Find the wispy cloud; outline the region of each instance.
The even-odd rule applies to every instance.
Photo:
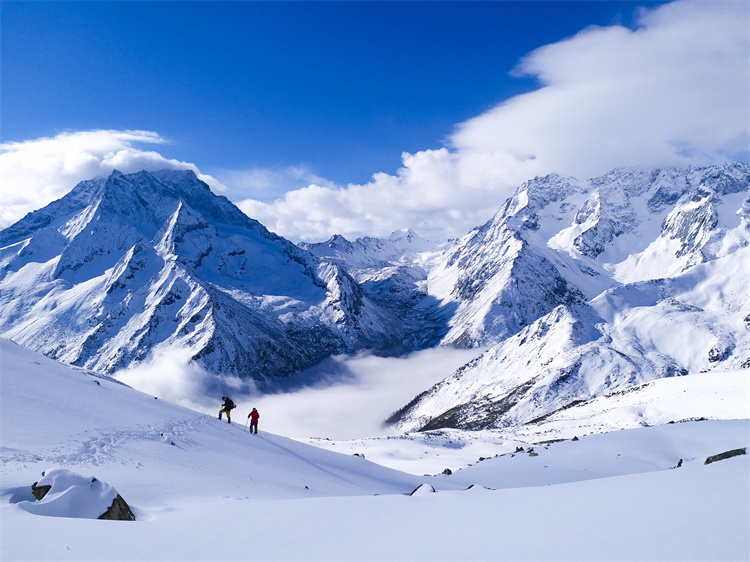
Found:
[[[145,393],[194,409],[214,414],[214,405],[221,403],[219,397],[227,393],[246,395],[255,393],[255,386],[252,380],[242,380],[234,376],[209,373],[191,359],[192,352],[188,349],[174,348],[158,348],[145,360],[113,374],[114,378]],[[215,397],[212,401],[211,396]]]
[[[266,168],[262,167],[255,167],[239,170],[221,169],[211,170],[212,174],[223,184],[231,187],[231,197],[237,201],[248,199],[270,203],[283,197],[285,193],[311,185],[318,185],[333,189],[337,188],[336,184],[318,175],[309,166],[300,165],[296,166]]]
[[[2,210],[0,214],[0,227],[5,227],[20,219],[27,213],[62,197],[80,181],[111,173],[115,169],[128,173],[142,170],[179,169],[192,169],[217,192],[225,193],[226,189],[221,183],[210,176],[200,173],[194,164],[167,158],[155,151],[141,149],[140,145],[164,145],[167,141],[157,133],[148,131],[95,130],[80,132],[65,132],[52,137],[0,144],[0,194],[2,198]]]

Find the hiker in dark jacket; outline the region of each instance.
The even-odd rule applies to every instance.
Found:
[[[222,396],[223,404],[223,409],[219,411],[218,417],[221,421],[222,417],[222,413],[226,413],[228,423],[231,423],[231,418],[230,411],[237,406],[234,403],[230,398],[226,396]]]

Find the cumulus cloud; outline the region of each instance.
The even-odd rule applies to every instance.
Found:
[[[518,160],[533,159],[537,168],[584,177],[600,174],[618,166],[648,167],[702,165],[730,158],[748,158],[748,5],[741,2],[676,2],[642,14],[635,31],[618,26],[587,29],[567,40],[538,49],[523,59],[515,72],[537,77],[544,86],[533,92],[517,97],[461,125],[451,140],[460,153],[492,155],[507,154]]]
[[[0,227],[5,227],[20,219],[27,213],[44,206],[64,195],[80,181],[103,175],[108,175],[115,169],[128,173],[144,170],[153,171],[163,169],[191,169],[216,192],[224,194],[227,190],[223,185],[212,177],[200,173],[194,164],[166,158],[156,152],[139,148],[141,144],[162,145],[168,142],[154,131],[136,131],[95,130],[82,132],[63,132],[54,137],[0,144],[0,194],[2,198],[2,209],[0,213]]]
[[[748,3],[736,1],[707,2],[686,0],[643,11],[634,30],[617,25],[588,28],[566,40],[537,49],[521,60],[514,73],[538,78],[540,89],[509,99],[489,111],[456,127],[447,148],[403,155],[403,166],[396,175],[376,174],[370,183],[339,188],[315,184],[293,191],[270,203],[253,198],[239,202],[240,208],[276,232],[293,239],[320,240],[339,232],[349,237],[386,234],[406,226],[435,241],[457,236],[488,219],[515,187],[528,178],[553,172],[587,178],[621,167],[647,168],[709,164],[729,160],[747,160],[750,137],[748,131]]]
[[[683,0],[642,11],[633,30],[619,25],[588,28],[563,41],[541,47],[522,59],[512,73],[537,78],[540,88],[506,100],[485,113],[458,125],[443,149],[402,154],[403,166],[394,174],[377,173],[364,185],[337,186],[303,166],[271,169],[217,170],[218,179],[200,173],[194,164],[166,158],[142,145],[163,145],[167,140],[150,131],[96,131],[63,133],[54,137],[0,145],[1,228],[63,195],[79,181],[119,169],[124,172],[170,168],[191,168],[215,191],[231,198],[241,209],[273,231],[292,240],[319,241],[339,233],[351,238],[367,235],[383,236],[407,227],[436,242],[462,235],[487,220],[520,183],[536,176],[555,172],[587,179],[618,167],[647,168],[698,165],[750,158],[749,71],[748,2],[728,0]]]

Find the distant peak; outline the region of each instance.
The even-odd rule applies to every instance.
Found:
[[[350,248],[353,244],[343,236],[339,234],[335,234],[324,244],[332,248]]]
[[[410,241],[417,239],[418,240],[422,238],[414,231],[410,228],[405,228],[394,231],[390,234],[389,239],[394,241],[397,240],[406,239]]]

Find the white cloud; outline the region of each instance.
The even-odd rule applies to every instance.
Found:
[[[679,1],[643,12],[635,30],[618,26],[589,28],[566,40],[537,49],[522,60],[515,72],[539,78],[542,88],[513,98],[458,126],[450,140],[450,148],[403,155],[403,166],[395,176],[377,173],[369,184],[337,188],[315,185],[292,191],[273,203],[251,199],[240,202],[240,208],[276,232],[291,239],[320,240],[339,232],[349,237],[386,234],[407,226],[436,241],[462,234],[490,217],[512,190],[525,179],[553,172],[585,178],[604,173],[615,167],[653,167],[699,165],[748,158],[749,137],[748,92],[748,4],[742,1]]]
[[[113,374],[114,378],[140,391],[190,408],[214,414],[218,413],[219,396],[227,392],[236,392],[241,395],[255,394],[256,390],[253,380],[242,380],[235,376],[210,373],[206,371],[191,359],[192,352],[188,349],[176,348],[157,348],[147,360],[118,371]]]
[[[249,198],[259,201],[273,201],[284,195],[288,191],[301,188],[312,184],[335,188],[336,184],[316,174],[308,166],[297,166],[270,168],[255,167],[239,170],[220,169],[212,170],[212,174],[225,185],[231,185],[231,192],[233,199],[238,200]]]
[[[115,169],[128,173],[144,170],[177,169],[191,169],[216,192],[225,193],[227,188],[210,176],[201,174],[194,164],[166,158],[156,152],[143,150],[137,146],[143,144],[165,144],[165,140],[155,132],[137,131],[96,130],[81,132],[65,132],[54,137],[0,144],[0,195],[2,199],[2,210],[0,214],[0,227],[5,227],[20,219],[27,213],[44,206],[64,195],[80,181],[111,173]]]
[[[675,2],[643,14],[636,31],[617,26],[587,29],[567,40],[535,50],[520,63],[517,72],[538,77],[544,87],[534,92],[519,96],[460,126],[451,141],[459,153],[530,155],[542,171],[551,170],[582,177],[600,174],[618,166],[655,167],[661,166],[703,164],[748,154],[748,4],[741,2]]]
[[[522,60],[513,72],[538,78],[541,88],[509,99],[485,113],[458,125],[445,148],[402,155],[403,167],[394,175],[378,173],[365,185],[338,186],[317,176],[306,166],[273,169],[217,170],[220,180],[199,174],[216,192],[227,194],[241,209],[273,231],[292,240],[320,241],[338,233],[351,238],[366,235],[385,235],[407,226],[433,241],[459,236],[488,219],[517,185],[534,176],[555,172],[587,179],[616,167],[646,168],[708,164],[728,160],[746,160],[750,157],[749,70],[748,2],[729,0],[684,0],[643,11],[635,29],[618,26],[588,28],[566,40],[536,49]],[[199,173],[195,165],[165,158],[156,152],[138,148],[143,144],[159,145],[167,142],[156,133],[145,131],[90,131],[60,134],[55,137],[0,145],[1,227],[62,196],[80,180],[110,173],[114,167],[124,172],[186,167]]]
[[[219,413],[222,394],[228,394],[238,406],[232,414],[233,422],[245,425],[251,408],[256,407],[262,415],[260,428],[293,437],[319,436],[340,439],[349,439],[383,434],[383,420],[419,393],[447,376],[478,354],[477,350],[460,350],[441,348],[419,351],[402,358],[386,358],[363,354],[355,357],[335,356],[310,369],[292,376],[294,381],[303,385],[293,391],[260,394],[252,380],[207,372],[190,359],[191,353],[187,349],[160,348],[146,361],[114,373],[114,378],[140,391],[215,416]]]
[[[350,358],[333,357],[310,370],[297,375],[297,380],[324,379],[318,384],[292,392],[259,394],[234,393],[230,395],[237,404],[237,420],[245,424],[247,415],[254,406],[261,413],[260,428],[287,436],[302,438],[314,436],[336,439],[349,439],[384,435],[383,421],[419,393],[447,376],[478,354],[478,350],[459,350],[439,348],[419,352],[400,358],[385,358],[368,355]],[[218,411],[203,407],[201,411],[214,414]]]

